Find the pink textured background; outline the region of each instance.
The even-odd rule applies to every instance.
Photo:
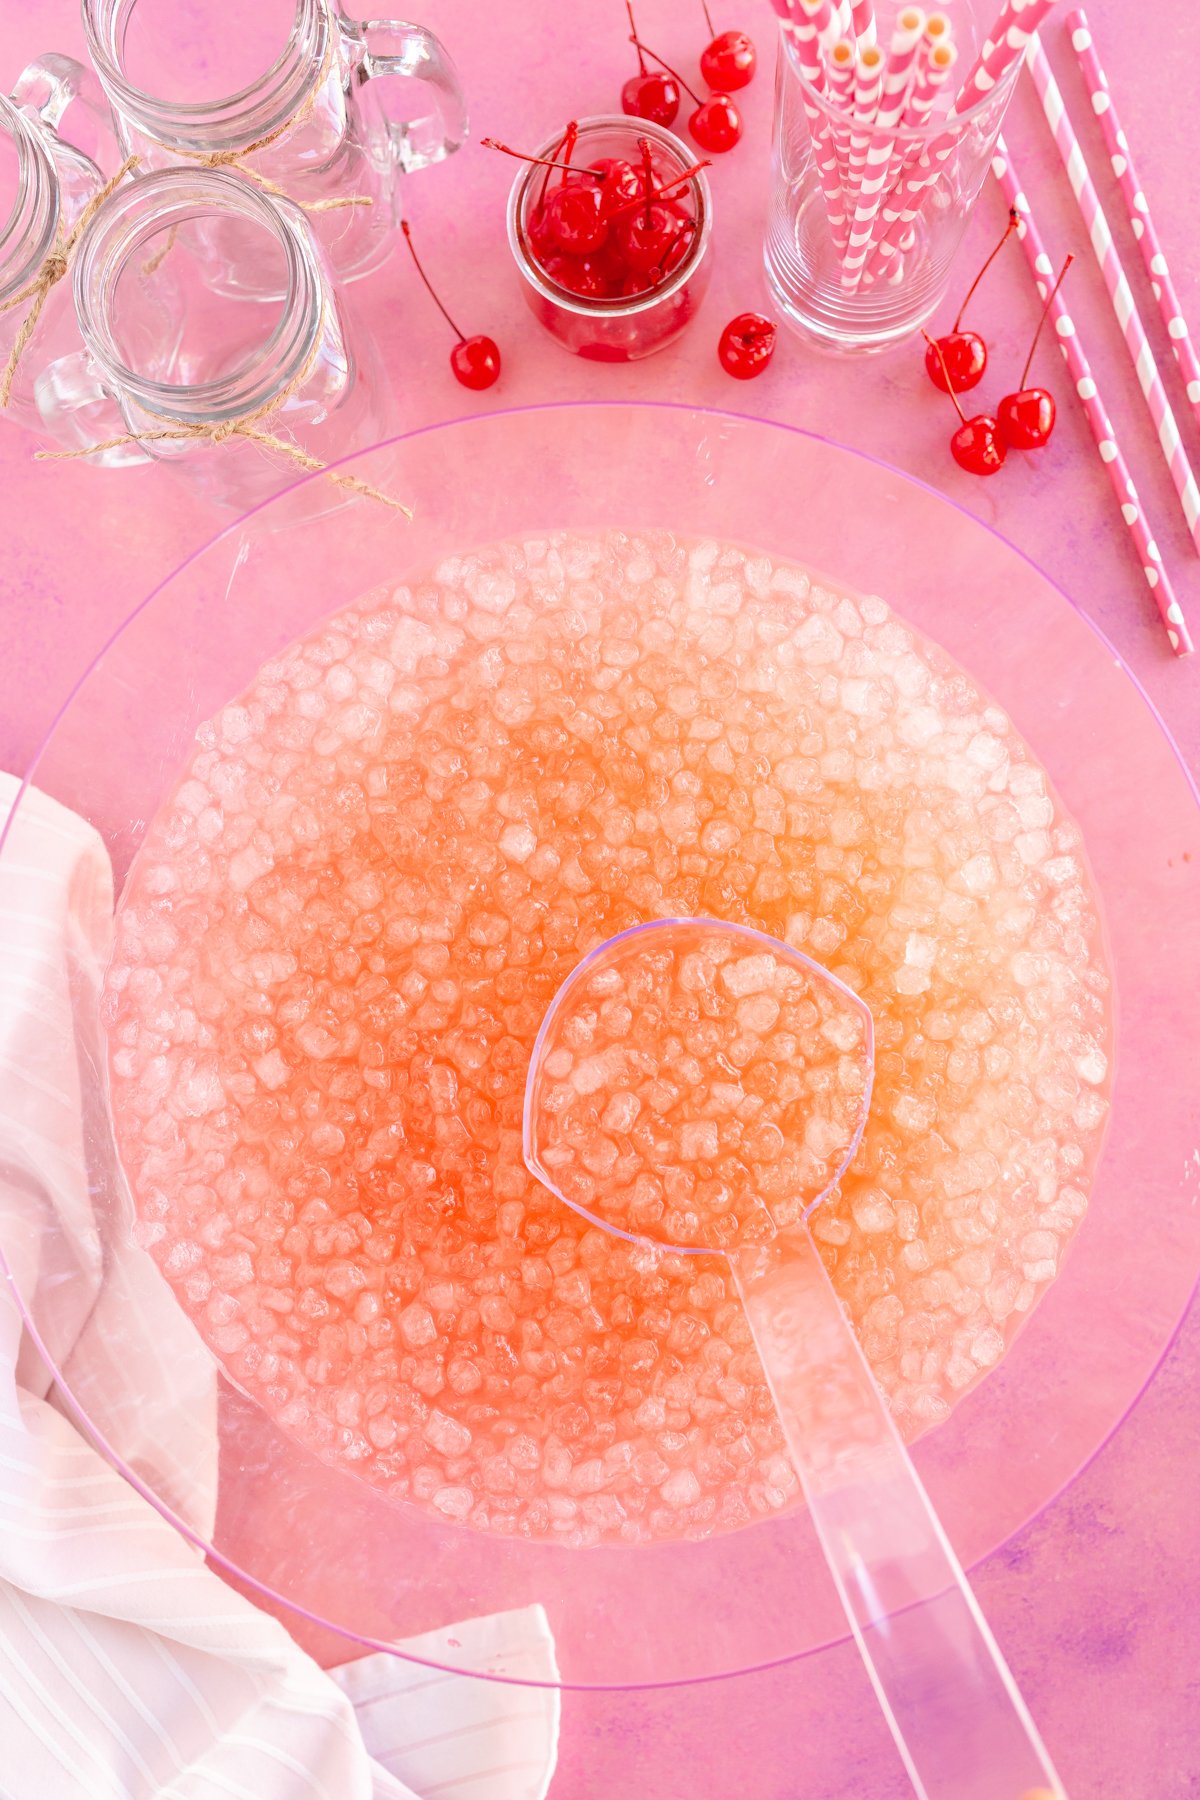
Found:
[[[950,405],[926,383],[913,351],[867,365],[826,364],[784,339],[766,376],[745,388],[718,370],[714,339],[727,316],[765,301],[760,271],[771,83],[763,72],[745,96],[746,138],[712,173],[717,212],[714,282],[701,319],[678,346],[632,369],[582,364],[543,338],[522,304],[504,243],[503,206],[512,166],[474,147],[415,181],[406,202],[453,311],[501,342],[505,375],[491,395],[469,396],[449,376],[445,330],[398,260],[358,290],[383,347],[406,424],[418,425],[496,404],[593,397],[667,398],[753,411],[811,426],[930,480],[1001,530],[1053,575],[1109,635],[1149,690],[1194,768],[1200,768],[1200,659],[1171,659],[1085,426],[1053,351],[1038,366],[1062,401],[1054,444],[984,484],[959,472],[949,457]],[[1137,1410],[1065,1497],[975,1575],[980,1596],[1077,1800],[1178,1800],[1200,1793],[1200,1542],[1195,1454],[1200,1324],[1193,1314]],[[561,1767],[552,1792],[563,1800],[632,1792],[642,1800],[902,1800],[909,1792],[852,1649],[845,1647],[772,1674],[669,1694],[566,1696]],[[29,438],[0,430],[0,506],[4,529],[0,624],[0,765],[20,768],[65,689],[136,598],[221,522],[155,468],[114,473],[33,464]],[[630,64],[619,1],[427,0],[421,18],[446,38],[470,95],[474,133],[533,143],[573,112],[611,111]],[[1200,261],[1195,230],[1200,114],[1166,84],[1200,54],[1200,18],[1177,0],[1131,11],[1118,0],[1095,0],[1089,11],[1189,314],[1200,331]],[[1022,88],[1008,130],[1053,254],[1077,250],[1070,300],[1194,632],[1200,637],[1200,573],[1035,99]],[[983,292],[972,318],[992,344],[992,398],[1016,382],[1037,309],[1016,247]],[[51,47],[78,52],[82,40],[73,0],[8,0],[0,15],[0,77],[6,88],[32,53]],[[697,0],[641,0],[643,34],[690,75],[703,40]],[[1044,34],[1094,167],[1101,169],[1101,147],[1058,22]],[[960,262],[962,288],[1004,219],[997,192],[987,192]],[[744,25],[766,46],[772,30],[765,0],[713,0],[718,26]],[[1146,309],[1193,456],[1200,448],[1147,294]],[[1124,253],[1132,277],[1137,259],[1111,182],[1101,184]],[[838,1732],[822,1724],[830,1693],[837,1693]],[[179,5],[180,45],[187,43],[189,5]]]

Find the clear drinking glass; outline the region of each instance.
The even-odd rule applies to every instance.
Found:
[[[887,225],[882,205],[876,229],[884,244],[868,253],[861,284],[852,292],[844,284],[841,258],[831,233],[815,149],[835,158],[844,194],[850,135],[847,114],[815,90],[801,70],[791,38],[781,28],[777,66],[770,205],[764,251],[767,281],[781,315],[810,345],[830,352],[861,355],[889,350],[914,335],[935,311],[944,294],[954,257],[989,168],[991,155],[1021,65],[1019,57],[985,97],[960,117],[946,117],[953,97],[981,42],[988,21],[975,0],[960,0],[953,11],[958,59],[923,127],[898,130],[885,195],[900,170],[938,169],[914,218]],[[886,46],[898,6],[887,0],[878,10],[880,43]]]
[[[94,159],[58,134],[67,107],[79,99],[95,111],[106,110],[89,71],[71,58],[49,54],[30,64],[16,83],[11,98],[0,96],[0,245],[0,398],[13,349],[36,301],[36,281],[59,238],[65,240],[105,180]],[[12,369],[11,390],[0,415],[37,430],[41,423],[37,388],[56,359],[78,352],[79,337],[70,301],[70,283],[60,280],[50,288],[32,334]]]
[[[696,220],[689,250],[669,277],[650,292],[631,298],[606,299],[580,296],[552,280],[530,242],[529,223],[548,171],[530,163],[518,174],[510,193],[507,216],[509,243],[523,281],[524,297],[541,324],[567,349],[590,360],[621,362],[636,360],[665,347],[677,338],[695,314],[708,283],[711,267],[707,254],[712,225],[712,197],[704,172],[694,175],[678,196]],[[651,143],[656,176],[666,182],[693,166],[696,159],[682,141],[664,127],[618,114],[580,120],[574,161],[582,167],[600,158],[620,158],[640,165],[639,139]],[[551,158],[562,143],[561,132],[541,146],[536,155]]]
[[[152,169],[188,162],[215,167],[236,165],[304,206],[341,282],[367,275],[387,257],[399,215],[397,190],[400,176],[441,160],[460,146],[468,133],[464,98],[454,66],[439,39],[418,25],[389,20],[351,21],[332,0],[255,0],[254,6],[209,0],[183,23],[175,0],[82,0],[88,48],[113,110],[122,146]],[[279,297],[243,258],[237,228],[231,220],[214,237],[214,279],[231,290]]]
[[[97,455],[98,461],[164,461],[214,502],[245,507],[291,483],[298,465],[284,453],[232,431],[240,420],[327,463],[368,442],[393,422],[386,381],[371,342],[358,327],[353,333],[305,214],[226,171],[175,168],[124,183],[102,205],[79,240],[73,261],[73,300],[84,349],[56,369],[41,403],[42,418],[60,442],[82,450],[106,438],[143,434]],[[231,221],[239,226],[246,253],[283,296],[270,303],[214,289],[205,259],[194,247],[192,227]],[[312,490],[317,503],[340,504],[346,494],[331,483]]]

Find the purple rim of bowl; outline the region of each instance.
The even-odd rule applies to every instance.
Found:
[[[135,619],[216,544],[239,531],[266,509],[361,457],[444,430],[515,415],[612,408],[692,415],[785,431],[862,460],[923,491],[960,514],[1007,549],[1053,589],[1086,626],[1137,692],[1168,746],[1200,811],[1200,787],[1156,705],[1117,649],[1069,595],[1024,552],[994,528],[935,487],[881,459],[808,429],[754,415],[672,401],[556,401],[497,409],[429,424],[356,450],[280,490],[210,536],[149,590],[114,630],[69,689],[35,751],[0,833],[0,853],[40,760],[64,715],[99,663]],[[851,1642],[848,1631],[795,1653],[737,1667],[657,1681],[615,1682],[542,1681],[478,1672],[401,1650],[388,1641],[359,1633],[319,1615],[260,1580],[219,1551],[145,1484],[87,1418],[29,1315],[0,1244],[0,1270],[12,1292],[26,1330],[78,1424],[116,1470],[211,1563],[257,1595],[366,1652],[382,1652],[423,1667],[508,1686],[572,1692],[631,1692],[689,1687],[768,1672]],[[1198,1278],[1136,1395],[1074,1472],[1038,1508],[968,1568],[968,1574],[1001,1554],[1028,1526],[1048,1512],[1096,1460],[1132,1414],[1168,1357],[1200,1287]]]

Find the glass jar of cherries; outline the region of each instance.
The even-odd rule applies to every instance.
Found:
[[[624,362],[647,356],[673,342],[694,315],[708,281],[712,202],[704,167],[670,131],[648,121],[613,114],[572,123],[529,158],[514,183],[508,206],[508,234],[527,300],[536,317],[565,348],[592,360]]]

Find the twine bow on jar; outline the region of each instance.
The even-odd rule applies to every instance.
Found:
[[[320,472],[335,485],[386,506],[412,520],[411,508],[361,479],[329,469],[326,463],[292,441],[259,427],[306,383],[320,352],[325,315],[321,315],[309,355],[290,381],[261,405],[245,413],[220,420],[167,423],[159,428],[126,432],[71,451],[35,451],[35,460],[74,460],[126,445],[202,439],[218,445],[238,438],[279,454],[307,472]],[[166,415],[143,408],[151,417],[167,419]]]
[[[138,163],[139,157],[129,156],[112,178],[102,186],[84,207],[71,231],[65,234],[61,214],[53,244],[35,276],[22,290],[0,305],[1,314],[30,301],[29,311],[19,327],[0,381],[0,407],[8,407],[18,364],[34,333],[51,291],[68,274],[71,255],[79,239],[97,211]]]
[[[295,199],[285,187],[248,166],[244,159],[271,146],[306,120],[315,107],[317,99],[334,62],[335,50],[332,28],[327,25],[325,51],[308,93],[299,107],[271,131],[236,149],[207,152],[194,151],[177,145],[171,146],[171,153],[192,161],[205,168],[234,170],[272,195],[294,200],[305,212],[316,213],[349,207],[374,205],[372,197],[360,195],[339,196],[308,202]]]
[[[374,205],[372,197],[359,195],[331,197],[315,201],[298,200],[283,186],[248,165],[245,159],[271,146],[306,120],[313,109],[334,61],[334,42],[332,31],[327,29],[325,51],[307,96],[297,109],[269,132],[236,149],[202,152],[175,145],[170,146],[171,153],[207,169],[234,171],[271,195],[291,200],[307,213],[319,213],[349,207]],[[173,248],[178,234],[179,225],[172,225],[166,235],[163,245],[141,265],[141,274],[148,275],[156,272]]]

